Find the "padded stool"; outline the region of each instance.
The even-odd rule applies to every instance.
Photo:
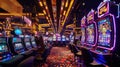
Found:
[[[99,63],[98,62],[94,60],[93,62],[88,65],[88,67],[105,67],[103,64]]]

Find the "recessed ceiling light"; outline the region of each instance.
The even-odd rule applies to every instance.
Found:
[[[86,3],[82,3],[83,7],[85,4]]]

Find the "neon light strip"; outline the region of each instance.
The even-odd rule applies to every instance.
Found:
[[[105,49],[112,50],[115,48],[116,40],[116,26],[115,19],[114,15],[110,14],[107,14],[111,16],[112,16],[113,20],[114,28],[114,42],[112,47],[110,48],[103,47],[101,46],[97,46],[97,47]]]
[[[86,25],[85,26],[86,22],[86,17],[84,16],[81,20],[81,27],[85,27]],[[84,26],[83,24],[84,22]]]
[[[93,12],[95,12],[92,8],[91,10],[87,15],[87,22],[92,21],[90,20],[94,20],[94,15],[93,14],[96,14]],[[93,15],[93,19],[89,20],[88,19],[88,18],[91,14]],[[89,23],[88,22],[88,24],[89,24]]]
[[[109,13],[109,2],[102,2],[98,7],[97,9],[98,11],[98,17],[100,17],[104,16],[104,15]],[[101,15],[99,15],[99,9],[105,5],[107,3],[107,7],[108,11],[105,13]]]
[[[120,13],[119,15],[120,11],[120,4],[117,4],[118,8],[118,14],[117,18],[119,18],[120,16],[119,17]]]

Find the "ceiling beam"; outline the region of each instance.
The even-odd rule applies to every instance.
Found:
[[[21,5],[15,0],[0,0],[0,8],[1,8],[7,11],[12,14],[21,15],[23,11],[23,9]]]

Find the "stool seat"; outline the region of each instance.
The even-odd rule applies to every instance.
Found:
[[[98,62],[94,60],[91,64],[90,62],[90,66],[95,67],[105,67],[103,64],[99,63]]]
[[[80,51],[75,54],[79,55],[82,55],[82,52]]]

